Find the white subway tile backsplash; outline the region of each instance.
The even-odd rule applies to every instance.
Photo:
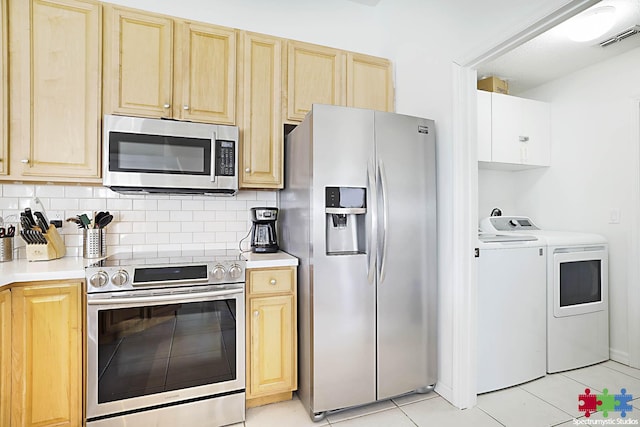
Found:
[[[60,186],[50,185],[35,185],[35,195],[40,198],[45,198],[43,197],[52,198],[60,198],[64,197],[64,187]]]
[[[89,198],[93,197],[93,187],[77,186],[64,186],[64,198]]]
[[[230,255],[236,254],[238,250],[238,241],[248,235],[251,225],[249,208],[255,206],[275,206],[277,193],[273,191],[241,191],[234,197],[193,196],[187,195],[122,195],[107,188],[73,185],[0,184],[0,216],[18,218],[19,211],[27,207],[33,207],[33,197],[39,198],[50,220],[58,219],[64,222],[60,231],[67,247],[67,256],[82,255],[82,230],[74,223],[64,221],[83,213],[92,215],[94,211],[110,211],[115,219],[106,229],[107,254],[119,252],[174,250],[179,247],[183,249],[204,249]],[[245,249],[250,245],[248,239],[242,244]]]
[[[159,200],[158,203],[158,210],[168,210],[166,211],[180,210],[182,205],[182,201],[178,200]]]

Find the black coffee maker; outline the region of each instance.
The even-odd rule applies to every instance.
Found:
[[[251,231],[251,251],[257,253],[271,253],[276,252],[279,250],[276,231],[276,224],[278,209],[270,207],[255,207],[251,209],[251,217],[253,224]]]

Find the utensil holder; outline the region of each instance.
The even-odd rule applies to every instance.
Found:
[[[5,262],[13,260],[13,237],[4,237],[0,239],[0,262]]]
[[[83,229],[83,258],[100,258],[106,256],[106,228],[96,228],[94,229]]]

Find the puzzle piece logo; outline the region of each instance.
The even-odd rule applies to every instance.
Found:
[[[619,412],[622,418],[626,417],[627,413],[634,410],[630,403],[633,398],[632,394],[627,394],[625,388],[620,389],[620,394],[609,395],[607,388],[603,389],[603,394],[593,394],[589,388],[586,388],[584,394],[578,395],[578,407],[579,411],[584,412],[587,419],[593,413],[598,412],[602,412],[604,418],[608,417],[610,412]]]
[[[579,402],[578,408],[581,412],[585,412],[585,416],[588,418],[592,413],[596,412],[598,404],[602,404],[602,402],[597,400],[597,396],[595,394],[591,394],[590,388],[585,388],[585,394],[580,394],[578,397],[578,404]]]

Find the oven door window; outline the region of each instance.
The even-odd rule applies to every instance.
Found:
[[[212,167],[211,160],[212,143],[210,139],[176,137],[117,132],[109,132],[109,171],[114,172],[127,172],[196,175],[210,176]]]
[[[192,387],[229,381],[236,379],[236,338],[235,299],[103,310],[98,311],[98,404]]]

